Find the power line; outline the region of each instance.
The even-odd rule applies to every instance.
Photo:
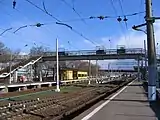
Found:
[[[8,32],[16,36],[20,37],[20,35],[18,34],[16,34],[10,31],[11,30],[14,28],[10,28],[6,29],[0,28],[0,29],[4,31],[0,34],[0,37],[3,37],[3,34],[7,32]],[[27,43],[32,44],[34,43],[27,40],[23,39],[21,39],[21,43],[22,41],[26,44]],[[40,43],[49,47],[51,47],[51,46],[45,43],[39,42]]]
[[[73,9],[75,5],[73,4],[75,4],[75,0],[72,0],[72,3]]]
[[[58,18],[55,18],[53,15],[45,11],[45,10],[43,10],[43,9],[36,5],[34,3],[28,0],[24,0],[31,4],[33,6],[45,13],[57,21],[61,23],[61,20],[59,20]],[[86,37],[83,34],[72,28],[71,30],[71,26],[70,29],[71,31],[75,32],[77,34],[83,38],[90,41],[90,42],[95,43],[87,38],[87,37]],[[64,23],[63,24],[65,24],[65,26],[67,26],[67,27],[71,25],[69,25],[67,26],[67,24]],[[61,25],[62,25],[62,24]]]
[[[120,5],[121,10],[124,18],[123,20],[125,24],[126,30],[129,31],[128,26],[128,22],[127,24],[128,19],[126,18],[122,4],[121,0],[118,0]],[[128,45],[128,43],[125,37],[126,44],[127,43]],[[130,40],[130,33],[129,35],[129,42]]]
[[[76,49],[79,50],[79,49],[75,47],[75,46],[70,43],[70,41],[66,42],[70,45],[68,46],[71,46]]]
[[[81,16],[76,10],[74,7],[74,3],[73,6],[73,7],[68,3],[64,0],[60,0],[64,3],[70,8],[78,15],[82,22],[84,22],[86,24],[85,20],[81,17]],[[75,2],[73,1],[72,1],[73,3]]]
[[[63,25],[71,29],[73,29],[70,25],[63,23],[62,24],[63,20],[62,22],[53,22],[43,23],[39,23],[32,25],[26,25],[19,27],[18,26],[18,30],[17,28],[14,32],[15,33],[20,30],[20,29],[25,28],[29,26],[33,26],[40,27],[43,25],[56,24]],[[91,16],[87,18],[84,19],[98,19],[102,20],[110,18],[115,18],[112,16]],[[128,16],[132,16],[137,15],[143,13],[141,12],[138,13],[128,14]],[[123,20],[119,17],[118,20],[119,21]],[[17,12],[21,12],[17,9],[16,8]],[[7,29],[4,30],[5,32],[9,30]],[[80,19],[75,19],[72,21],[78,20]],[[71,21],[73,20],[69,20],[67,21]],[[13,27],[12,28],[13,30]]]
[[[12,30],[15,28],[17,27],[15,27],[11,27],[6,29],[0,28],[0,29],[4,31],[1,33],[0,34],[1,37],[4,37],[2,35],[7,32],[9,32],[15,35],[20,37],[20,35],[18,34],[14,34],[17,32],[19,32],[17,31],[23,28],[25,28],[26,26],[26,25],[19,27],[16,28],[19,28],[17,29],[13,32],[9,31]],[[14,10],[30,21],[31,20],[22,13],[21,14],[21,10],[20,12],[16,7]],[[49,47],[53,47],[47,44],[42,42],[37,42],[39,43]],[[1,1],[5,1],[3,0],[1,0],[0,3],[0,4],[4,5],[9,8],[10,8],[10,7],[6,5]],[[21,40],[28,43],[33,43],[26,40]],[[10,14],[8,13],[6,14],[12,18],[13,16]],[[34,25],[28,25],[27,28],[29,26],[36,26]],[[1,8],[1,10],[2,10],[2,9]],[[5,12],[6,12],[6,11],[5,10]],[[4,12],[3,11],[3,13],[4,13]],[[37,25],[37,24],[36,23],[36,25]]]
[[[60,23],[61,25],[64,25],[68,27],[73,31],[85,39],[89,41],[95,45],[95,42],[94,42],[90,40],[82,34],[74,29],[70,26],[66,24],[62,23]],[[105,18],[113,18],[117,16],[100,16],[94,17],[92,16],[86,19],[97,19],[97,18],[101,20],[103,20]],[[38,6],[36,7],[35,5],[34,5],[36,8],[38,7],[39,8],[42,10],[43,10],[43,12],[47,14],[48,16],[47,12],[48,13],[45,7],[45,5],[43,1],[43,6],[44,10],[41,8]],[[133,16],[139,14],[143,13],[142,12],[140,13],[135,13],[129,14],[126,16]],[[26,27],[28,26],[22,26],[15,31],[16,32],[21,29]],[[48,23],[44,23],[46,24],[42,24],[45,25],[50,24]],[[31,26],[36,26],[37,25],[33,25]],[[59,23],[55,22],[57,23],[55,24],[59,24]],[[41,23],[40,27],[42,25]],[[25,0],[28,1],[30,0]],[[16,10],[19,12],[17,9]],[[34,4],[33,2],[32,6],[33,4]],[[32,25],[28,25],[30,26]],[[53,22],[52,23],[53,25]]]
[[[15,34],[17,31],[14,33],[9,30],[12,30],[17,27],[11,27],[6,29],[0,28],[0,29],[4,31],[1,33],[0,34],[1,38],[3,34],[7,32],[9,32],[15,35],[19,36],[19,34]],[[24,17],[29,20],[30,19],[23,14],[17,9],[16,8],[13,10],[17,10],[15,11],[19,13],[22,15],[24,16],[22,17]],[[51,48],[51,46],[45,43],[40,42],[37,42],[44,45],[45,44],[46,46],[50,46]],[[7,15],[11,17],[12,19],[12,15],[7,13]],[[3,0],[1,0],[0,3],[1,4],[5,5],[1,2]],[[9,9],[9,6],[5,6],[8,7]],[[27,42],[29,41],[24,41]],[[31,26],[33,26],[32,24]],[[1,10],[2,10],[2,9],[1,8]],[[6,11],[5,10],[5,12],[6,12]],[[4,12],[3,11],[3,13],[4,13]],[[21,29],[24,27],[20,26],[23,27]],[[30,41],[30,43],[31,43],[31,42]]]
[[[117,17],[118,15],[118,14],[113,2],[113,0],[110,0],[111,2],[112,7],[116,15]]]
[[[12,29],[12,28],[5,29],[5,30],[1,28],[0,29],[4,30],[0,35],[1,36],[6,32]]]
[[[54,15],[52,15],[48,12],[47,11],[45,7],[45,5],[43,1],[43,6],[44,10],[30,1],[29,0],[25,0],[34,6],[35,7],[39,9],[45,13],[50,16],[54,19],[56,20],[59,21],[59,22],[43,23],[45,24],[39,23],[38,23],[34,25],[24,25],[20,27],[17,28],[19,29],[17,29],[12,33],[15,33],[19,31],[21,29],[31,26],[41,27],[43,25],[53,24],[54,23],[55,24],[64,25],[68,27],[77,34],[84,38],[85,39],[86,39],[93,43],[92,41],[91,41],[82,34],[77,31],[70,26],[66,24],[62,23],[61,22],[60,24],[60,20],[56,19],[58,18],[55,19],[56,18],[52,16]],[[11,28],[3,29],[1,30],[5,30],[0,34],[1,37],[5,32],[7,32],[12,29],[14,28],[12,26]],[[19,10],[15,8],[16,11],[20,13],[20,11]]]
[[[24,0],[26,1],[35,7],[40,10],[54,19],[59,22],[62,22],[57,18],[55,17],[51,14],[45,10],[35,4],[29,0]]]
[[[112,19],[117,18],[115,19],[119,18],[124,17],[124,15],[116,16],[105,15],[102,15],[98,16],[91,16],[83,18],[81,19],[88,20],[98,19],[101,20],[108,19]],[[125,17],[130,17],[135,16],[146,12],[134,12],[136,13],[126,14]],[[80,19],[69,19],[71,20],[66,20],[60,22],[73,22],[82,20]]]
[[[117,20],[119,23],[120,27],[122,31],[123,32],[124,32],[125,40],[126,42],[126,35],[124,31],[123,28],[121,21],[122,21],[121,16],[119,16],[118,15],[118,13],[115,6],[114,5],[113,0],[110,0],[111,2],[112,7],[116,15],[117,16],[119,17],[117,19]]]
[[[124,11],[122,5],[121,0],[118,0],[119,2],[122,13],[124,16]]]
[[[125,23],[126,29],[128,30],[127,20],[128,20],[125,15],[124,12],[121,0],[118,0],[120,5],[121,10],[124,18],[123,20]]]
[[[140,0],[139,9],[140,12],[143,4],[143,0]],[[141,16],[139,13],[139,21]],[[143,21],[141,22],[144,22],[144,18]]]

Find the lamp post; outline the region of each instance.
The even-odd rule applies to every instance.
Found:
[[[10,71],[9,78],[9,84],[11,84],[12,78],[11,72],[12,70],[12,56],[13,58],[11,51],[10,54],[10,58],[9,67],[10,65],[9,70]]]
[[[57,69],[57,76],[56,74],[57,78],[57,84],[56,82],[57,86],[56,84],[56,90],[54,91],[59,92],[60,92],[59,81],[59,61],[58,57],[59,59],[58,50],[58,39],[56,39],[56,55]]]
[[[89,71],[88,69],[89,73],[89,82],[88,83],[90,86],[91,82],[91,60],[89,60],[89,67],[88,65],[89,69],[88,67]]]
[[[156,45],[157,48],[156,53],[158,56],[158,47],[159,43],[157,43],[157,47]]]
[[[109,53],[112,51],[110,50],[111,48],[111,40],[109,38]]]
[[[96,60],[96,83],[98,83],[98,60]]]

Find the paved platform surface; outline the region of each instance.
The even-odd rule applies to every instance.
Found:
[[[160,109],[159,102],[154,102],[150,103],[147,99],[146,93],[142,85],[142,83],[135,81],[130,84],[113,95],[112,95],[107,98],[106,98],[89,109],[73,119],[74,120],[160,120]]]

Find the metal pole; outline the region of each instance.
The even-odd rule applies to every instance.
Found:
[[[138,57],[138,81],[140,81],[140,61]]]
[[[110,79],[110,63],[108,63],[108,69],[109,81]]]
[[[147,82],[147,55],[146,44],[146,40],[144,40],[144,46],[145,58],[145,79]]]
[[[32,76],[33,78],[32,69],[32,65],[30,65],[30,81],[33,81]]]
[[[41,70],[39,74],[40,76],[40,82],[44,81],[42,79],[42,72]]]
[[[158,47],[159,43],[157,43],[156,49],[157,47],[156,54],[157,56],[158,54]]]
[[[156,85],[157,77],[156,62],[156,55],[155,46],[154,31],[153,25],[152,10],[152,0],[146,0],[146,14],[147,30],[147,37],[148,53],[148,68],[149,74],[148,89],[148,99],[151,101],[155,101],[156,99]]]
[[[109,80],[111,80],[111,71],[112,73],[111,67],[111,63],[109,61],[108,66],[109,76]]]
[[[142,60],[141,67],[142,65],[141,69],[142,67],[141,77],[144,81],[144,61],[142,57]]]
[[[96,83],[98,83],[98,60],[96,60]]]
[[[88,83],[90,86],[91,82],[91,62],[90,64],[91,60],[89,60],[89,83]]]
[[[58,39],[56,39],[56,52],[57,66],[57,79],[56,92],[60,92],[59,81],[59,63],[58,56],[59,58],[58,53]]]
[[[111,51],[111,42],[109,38],[109,54]]]
[[[9,80],[9,84],[11,84],[12,74],[11,76],[12,66],[12,53],[10,53],[10,71]]]

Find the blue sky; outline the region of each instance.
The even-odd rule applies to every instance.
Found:
[[[16,0],[17,4],[16,5],[16,10],[12,8],[12,0],[1,0],[0,5],[1,10],[0,12],[1,16],[0,23],[0,28],[6,29],[11,27],[15,28],[7,32],[1,36],[0,40],[6,44],[9,47],[14,50],[19,48],[25,52],[36,43],[38,45],[43,45],[51,49],[55,49],[55,40],[57,37],[59,38],[60,46],[66,49],[94,49],[95,45],[86,40],[73,32],[67,27],[54,24],[50,24],[39,28],[34,27],[30,27],[19,30],[16,34],[11,33],[19,27],[24,25],[35,24],[39,22],[41,23],[56,22],[56,21],[24,0]],[[125,25],[126,24],[122,23],[122,27],[116,20],[116,18],[110,18],[102,21],[97,19],[89,20],[85,20],[86,24],[82,21],[69,22],[65,22],[70,25],[75,29],[91,40],[98,44],[103,45],[107,48],[109,47],[109,43],[107,39],[111,39],[111,47],[116,47],[113,45],[119,42],[119,38],[128,34],[130,32],[125,29]],[[98,16],[102,15],[113,16],[117,16],[111,4],[111,0],[64,0],[72,6],[72,1],[74,1],[74,5],[77,12],[84,18],[92,16]],[[63,21],[75,19],[80,19],[78,15],[61,0],[44,0],[47,11],[56,17]],[[121,0],[124,14],[128,14],[137,12],[144,11],[144,0]],[[131,32],[131,26],[142,23],[143,21],[144,14],[133,16],[134,17],[128,17],[128,27]],[[159,10],[158,6],[160,5],[160,0],[153,0],[153,5],[154,15],[159,16]],[[119,0],[113,0],[116,10],[118,15],[123,15],[120,7]],[[42,4],[43,0],[30,0],[34,3],[42,8],[43,8]],[[30,45],[27,48],[22,47],[26,44]],[[124,38],[126,42],[129,42],[128,38]],[[71,41],[69,46],[68,41]],[[3,30],[0,31],[3,32]]]
[[[56,25],[54,22],[56,22],[54,19],[47,15],[24,0],[16,0],[17,4],[16,5],[16,10],[12,8],[12,0],[0,0],[0,6],[1,10],[0,13],[1,17],[0,22],[0,28],[6,29],[12,27],[13,29],[3,34],[0,39],[5,45],[14,50],[19,49],[23,52],[28,52],[31,47],[36,43],[36,45],[42,45],[49,48],[54,51],[55,47],[55,42],[57,37],[59,39],[60,47],[71,50],[90,49],[95,49],[96,45],[102,45],[109,49],[109,39],[111,39],[111,48],[116,48],[117,45],[126,45],[126,47],[142,47],[143,43],[143,39],[145,39],[145,34],[134,31],[130,28],[134,25],[140,24],[144,22],[144,13],[136,16],[128,17],[128,22],[127,22],[129,31],[126,29],[124,23],[121,24],[117,22],[116,18],[110,18],[103,20],[95,19],[89,20],[85,20],[85,24],[82,20],[71,22],[65,22],[81,33],[90,40],[97,44],[95,45],[93,44],[87,40],[73,32],[65,26]],[[73,1],[74,1],[74,7],[76,11],[80,14],[82,18],[88,18],[91,16],[98,16],[102,15],[107,16],[117,16],[125,14],[129,14],[137,12],[142,12],[146,10],[144,10],[145,4],[144,5],[145,0],[121,0],[123,9],[123,13],[118,0],[113,0],[114,5],[117,13],[116,14],[114,10],[110,0],[64,0],[73,7]],[[45,1],[45,6],[48,12],[62,21],[66,21],[76,19],[81,19],[78,15],[61,0],[29,0],[31,1],[42,8],[43,8],[42,2]],[[14,34],[13,32],[18,28],[25,25],[32,25],[38,23],[52,23],[39,28],[35,27],[28,27],[20,30]],[[160,1],[158,0],[153,0],[153,10],[155,16],[160,16],[160,7],[159,9]],[[24,47],[27,43],[29,47]],[[0,33],[1,32],[5,31],[0,29]],[[69,40],[70,44],[67,44]]]

